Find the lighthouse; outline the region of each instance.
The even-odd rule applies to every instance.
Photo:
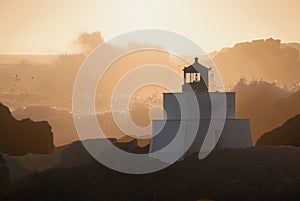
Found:
[[[183,155],[184,156],[199,152],[200,149],[203,148],[204,142],[207,138],[209,132],[209,138],[215,149],[223,149],[227,148],[236,149],[246,148],[252,146],[252,142],[250,126],[250,119],[244,119],[236,118],[236,92],[227,92],[209,91],[209,74],[212,69],[205,66],[200,63],[196,56],[194,63],[188,66],[183,68],[183,77],[182,92],[163,93],[163,105],[165,113],[163,119],[152,120],[152,135],[150,143],[150,154],[163,149],[172,144],[172,148],[167,149],[164,157],[167,161],[169,155],[180,152],[184,152]],[[193,140],[188,149],[183,149],[193,133]],[[222,128],[216,126],[211,128],[212,122],[222,122],[223,124]],[[175,139],[178,134],[181,139],[176,141],[176,144],[172,143]],[[197,129],[193,130],[191,125],[197,125]],[[195,103],[196,98],[196,106],[190,103]],[[223,105],[223,107],[218,107],[218,105]],[[222,116],[218,116],[218,114],[223,114]]]

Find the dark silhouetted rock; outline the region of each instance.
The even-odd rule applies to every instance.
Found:
[[[24,156],[13,156],[5,155],[5,159],[10,170],[10,178],[13,183],[17,182],[22,179],[29,175],[47,170],[54,168],[71,168],[84,165],[93,162],[95,160],[84,147],[81,141],[77,141],[68,145],[57,147],[53,153],[48,155],[34,154],[27,154]],[[84,140],[84,143],[88,146],[93,147],[97,147],[99,146],[103,148],[99,153],[100,154],[102,150],[104,152],[109,153],[111,146],[115,146],[127,152],[133,153],[144,154],[149,152],[149,145],[144,147],[139,147],[136,140],[132,139],[131,141],[127,142],[119,142],[113,138],[109,138],[112,145],[108,146],[104,149],[106,144],[104,139],[94,139]]]
[[[121,201],[136,200],[151,201],[155,199],[157,201],[178,201],[189,200],[193,201],[205,198],[217,201],[229,201],[236,200],[251,201],[255,200],[274,201],[280,201],[284,200],[295,201],[300,199],[300,149],[295,147],[256,147],[252,148],[239,150],[218,150],[211,153],[208,157],[203,160],[198,160],[196,155],[192,155],[184,160],[180,161],[165,169],[154,173],[143,175],[132,175],[120,173],[110,169],[102,165],[95,161],[71,168],[55,168],[34,175],[25,179],[21,185],[16,186],[17,190],[17,200],[44,201],[58,201],[62,200],[79,201],[83,200],[88,201],[104,200],[109,201]]]
[[[11,114],[8,108],[0,103],[0,144],[4,153],[12,155],[23,155],[27,153],[42,154],[48,154],[52,153],[54,149],[53,140],[53,136],[51,130],[51,126],[45,121],[35,122],[27,118],[19,121],[14,118]]]
[[[0,155],[0,200],[4,199],[9,198],[10,192],[10,186],[9,175],[9,171],[1,154]]]
[[[257,141],[256,145],[259,146],[263,146],[267,145],[274,146],[281,146],[285,145],[294,146],[300,146],[300,114],[299,114],[285,122],[283,125],[271,131],[266,133]]]
[[[13,111],[12,110],[12,114],[16,119],[21,120],[19,119],[29,118],[35,121],[46,121],[51,125],[53,134],[54,142],[55,146],[60,146],[68,144],[72,143],[71,142],[79,140],[74,124],[73,117],[71,113],[67,111],[62,111],[55,109],[57,108],[52,108],[49,106],[28,106],[30,107],[23,108],[19,108]]]

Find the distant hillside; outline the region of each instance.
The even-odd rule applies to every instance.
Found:
[[[47,154],[51,153],[54,149],[53,140],[53,136],[51,130],[51,126],[45,121],[35,122],[28,118],[27,119],[17,120],[12,116],[8,108],[0,103],[0,145],[2,148],[2,152],[13,155],[23,155],[28,153],[43,154]]]
[[[250,122],[253,141],[255,143],[258,138],[263,134],[281,125],[288,119],[300,113],[300,91],[296,92],[291,92],[279,87],[274,83],[269,83],[262,80],[253,80],[249,82],[249,83],[242,79],[231,89],[236,92],[237,110],[237,116],[241,118],[250,118]]]
[[[300,114],[299,114],[285,122],[283,125],[271,131],[266,133],[257,141],[256,145],[259,146],[265,146],[263,145],[277,146],[287,145],[294,146],[300,146]]]
[[[269,82],[277,81],[280,85],[284,84],[289,85],[293,84],[299,80],[300,70],[300,43],[281,43],[281,41],[270,38],[265,40],[255,40],[251,42],[238,43],[233,48],[225,48],[218,52],[214,52],[210,54],[218,69],[227,87],[230,87],[236,83],[242,75],[249,78],[260,78]]]

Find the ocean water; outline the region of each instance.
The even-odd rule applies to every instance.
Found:
[[[15,64],[24,63],[41,64],[47,64],[52,63],[57,59],[59,55],[0,55],[0,65],[9,64]]]

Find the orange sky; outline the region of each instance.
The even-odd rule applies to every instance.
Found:
[[[133,30],[145,28],[156,28],[174,31],[186,36],[198,43],[205,51],[209,52],[227,46],[231,46],[238,42],[249,41],[255,39],[272,37],[280,39],[285,42],[300,42],[300,28],[299,24],[300,14],[300,0],[294,0],[279,1],[269,0],[174,0],[157,1],[153,0],[129,0],[125,1],[111,0],[67,0],[63,1],[59,0],[44,1],[36,0],[0,0],[0,54],[41,54],[70,52],[72,42],[80,33],[85,31],[89,32],[100,31],[105,39]]]

